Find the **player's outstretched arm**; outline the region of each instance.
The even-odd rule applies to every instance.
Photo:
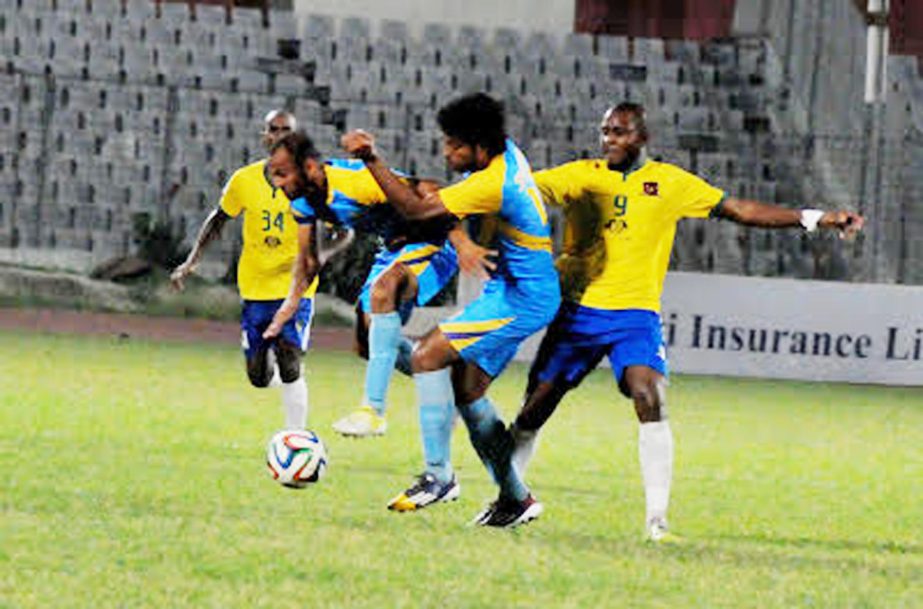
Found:
[[[772,228],[780,228],[801,226],[810,232],[820,228],[837,230],[841,238],[851,237],[863,228],[864,220],[862,216],[854,212],[846,210],[825,211],[814,209],[794,209],[752,200],[729,197],[722,204],[717,215],[743,225]]]
[[[184,280],[195,270],[207,244],[219,237],[223,228],[230,216],[220,208],[215,208],[203,222],[193,247],[185,261],[176,267],[171,274],[170,279],[174,288],[180,291],[184,289]]]
[[[293,265],[292,281],[289,293],[275,314],[270,324],[264,332],[263,337],[267,339],[277,336],[281,331],[283,327],[296,313],[303,294],[313,281],[321,267],[317,252],[316,226],[312,223],[299,224],[298,231],[299,250]]]
[[[344,150],[352,156],[364,162],[392,205],[405,217],[410,220],[425,220],[448,214],[449,213],[439,198],[438,191],[432,190],[423,196],[420,190],[409,185],[396,176],[379,156],[374,145],[374,136],[362,130],[354,130],[344,135],[341,141]]]

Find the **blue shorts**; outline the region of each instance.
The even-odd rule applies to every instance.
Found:
[[[652,368],[664,376],[669,375],[660,315],[654,311],[637,309],[621,310],[606,310],[591,308],[568,302],[563,305],[544,338],[530,372],[531,381],[561,383],[574,388],[594,369],[604,356],[608,356],[616,381],[620,383],[626,367],[636,365]]]
[[[371,313],[371,294],[372,286],[379,277],[394,264],[402,263],[417,277],[418,287],[416,298],[401,305],[399,311],[404,322],[408,319],[414,306],[423,306],[438,294],[449,282],[456,273],[458,268],[456,252],[449,242],[441,246],[428,243],[413,243],[393,252],[383,248],[377,254],[371,270],[363,286],[359,299],[359,307],[364,312]]]
[[[546,326],[554,317],[560,304],[560,291],[558,278],[554,276],[548,278],[521,281],[517,284],[510,284],[502,279],[492,279],[485,284],[482,294],[461,312],[439,324],[439,329],[465,361],[475,364],[492,377],[498,376],[514,356],[520,344],[531,335]]]
[[[281,299],[268,301],[244,300],[242,305],[241,326],[242,331],[241,344],[247,359],[251,358],[271,345],[276,339],[265,341],[262,335],[271,322],[273,317],[283,302]],[[303,298],[300,302],[297,312],[283,327],[282,331],[278,337],[293,345],[298,346],[303,353],[307,350],[310,339],[311,324],[313,316],[313,298]]]

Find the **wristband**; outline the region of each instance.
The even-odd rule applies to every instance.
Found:
[[[808,232],[814,232],[818,229],[818,224],[825,212],[817,209],[801,209],[800,225]]]

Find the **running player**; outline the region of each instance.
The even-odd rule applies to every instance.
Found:
[[[443,322],[420,341],[413,352],[412,363],[423,424],[439,429],[446,438],[451,431],[453,389],[456,403],[469,431],[471,442],[500,489],[500,496],[474,519],[483,526],[513,527],[537,517],[543,509],[522,481],[511,461],[513,438],[500,419],[495,408],[485,394],[492,381],[502,372],[522,341],[551,321],[561,301],[558,280],[552,261],[549,224],[527,160],[513,142],[506,137],[503,105],[483,93],[457,99],[440,110],[437,119],[444,135],[443,153],[452,170],[469,173],[463,181],[423,196],[405,185],[377,155],[372,135],[357,130],[343,137],[345,150],[363,160],[393,206],[415,225],[436,221],[454,222],[470,215],[493,215],[499,218],[499,257],[493,277],[485,284],[482,295],[461,312]],[[395,510],[415,510],[444,499],[454,481],[450,465],[440,478],[425,474],[389,504]],[[453,242],[464,232],[456,229],[449,234]]]
[[[267,161],[263,159],[237,170],[226,184],[219,204],[204,221],[188,258],[171,273],[171,280],[176,289],[183,290],[185,280],[196,268],[207,245],[219,237],[227,221],[243,213],[242,238],[243,245],[237,268],[237,281],[242,304],[241,326],[243,348],[248,378],[254,387],[263,388],[273,385],[281,385],[285,429],[300,429],[306,426],[308,406],[308,388],[302,373],[301,361],[309,340],[316,282],[312,282],[299,293],[296,316],[286,325],[278,340],[268,341],[261,336],[289,290],[292,265],[297,252],[297,232],[286,195],[272,186],[267,171]],[[296,121],[293,115],[283,110],[274,110],[265,115],[262,142],[267,150],[278,140],[296,128]]]
[[[685,217],[726,219],[744,225],[779,228],[802,226],[805,230],[836,229],[844,237],[861,229],[864,219],[850,211],[799,210],[732,197],[676,166],[651,160],[644,156],[648,133],[643,106],[626,102],[606,111],[601,126],[602,158],[577,161],[534,174],[545,202],[563,207],[567,221],[565,248],[558,262],[565,302],[547,331],[532,367],[524,404],[511,429],[517,444],[515,461],[521,473],[531,456],[538,431],[567,392],[575,387],[607,356],[620,391],[632,400],[640,423],[638,449],[646,502],[646,533],[651,541],[671,541],[677,538],[668,532],[667,513],[673,465],[673,441],[665,407],[667,360],[661,332],[660,301],[677,222]],[[466,245],[458,244],[460,261],[470,255],[484,255]]]

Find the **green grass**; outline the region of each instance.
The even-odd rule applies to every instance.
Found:
[[[651,548],[642,541],[643,502],[636,459],[636,424],[628,402],[617,396],[607,370],[593,374],[565,403],[547,427],[529,478],[547,510],[539,521],[514,532],[470,528],[465,524],[495,492],[460,429],[453,449],[463,489],[460,501],[414,514],[391,514],[383,506],[421,468],[412,384],[402,377],[394,381],[389,435],[375,440],[347,440],[334,435],[329,424],[360,400],[363,365],[348,353],[313,352],[308,360],[312,426],[326,439],[332,463],[325,480],[303,492],[280,488],[264,474],[264,442],[283,420],[277,392],[247,386],[239,352],[226,347],[0,333],[0,607],[244,607],[488,607],[883,607],[923,607],[923,491],[923,391],[916,389],[676,377],[669,394],[677,451],[671,521],[688,542],[677,548]],[[518,402],[526,369],[515,365],[496,384],[491,394],[509,417]]]

